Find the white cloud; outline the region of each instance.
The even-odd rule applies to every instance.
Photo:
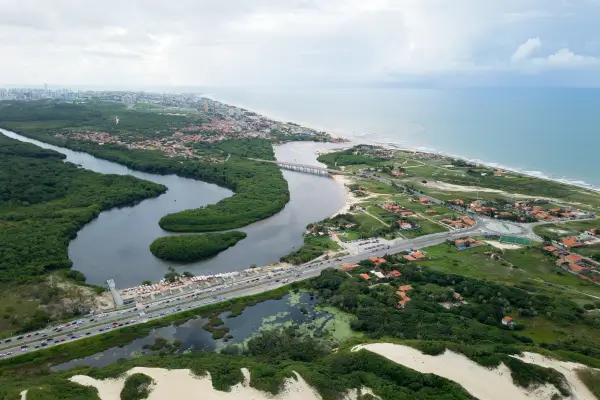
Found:
[[[594,66],[600,64],[600,59],[595,57],[587,56],[573,53],[569,48],[563,48],[545,58],[536,58],[533,60],[536,65],[541,66],[557,68],[576,68]]]
[[[600,17],[598,8],[586,3],[568,5],[568,18],[562,0],[515,0],[493,2],[477,0],[455,0],[451,2],[436,0],[229,0],[225,1],[205,0],[141,0],[92,2],[76,0],[0,0],[0,54],[4,55],[0,68],[0,83],[119,84],[147,85],[156,84],[204,85],[245,84],[295,84],[419,79],[477,72],[480,76],[500,70],[516,72],[534,65],[587,66],[596,55],[586,44],[600,41],[600,31],[595,27]],[[542,57],[540,37],[544,39],[544,48],[557,50],[569,43],[571,49]],[[522,43],[524,38],[530,38],[515,51],[516,43]],[[585,50],[587,57],[577,55]]]
[[[542,44],[540,39],[538,37],[534,38],[530,38],[525,42],[518,46],[517,50],[513,54],[511,58],[511,62],[520,62],[529,58],[538,50],[540,49]]]

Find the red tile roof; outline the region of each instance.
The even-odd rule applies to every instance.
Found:
[[[370,280],[372,278],[367,274],[360,274],[360,277],[366,280]]]
[[[570,255],[564,257],[566,260],[572,263],[575,263],[580,261],[584,258],[582,257],[574,254],[570,254]]]
[[[561,239],[561,242],[567,247],[576,247],[581,246],[581,244],[576,238],[568,237],[570,238],[565,238]]]

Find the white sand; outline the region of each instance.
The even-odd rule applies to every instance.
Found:
[[[151,391],[148,400],[195,399],[200,398],[207,400],[322,400],[321,396],[296,372],[296,379],[286,379],[284,389],[276,396],[257,390],[249,386],[250,382],[250,372],[246,369],[241,369],[244,376],[244,382],[233,386],[229,392],[218,391],[213,388],[210,374],[200,377],[195,376],[188,369],[171,370],[156,368],[135,367],[128,371],[126,375],[141,373],[146,375],[153,379],[154,383],[151,387]],[[110,380],[97,380],[87,376],[77,375],[70,378],[74,382],[83,385],[97,387],[101,400],[120,400],[120,393],[124,385],[126,377]],[[355,390],[348,391],[344,398],[348,400],[356,400],[359,394],[372,393],[369,388],[363,388],[359,391]]]
[[[505,249],[509,250],[520,249],[522,246],[515,244],[504,243],[496,241],[485,241],[485,243],[490,244],[490,245],[499,249]]]
[[[350,191],[347,186],[355,182],[353,179],[347,176],[343,175],[333,175],[333,179],[337,182],[342,185],[345,190],[345,203],[340,210],[332,215],[333,216],[340,214],[348,213],[351,206],[362,202],[374,196],[371,195],[363,197],[355,197]]]
[[[564,362],[553,359],[536,353],[524,352],[522,357],[516,356],[515,357],[525,362],[538,365],[544,367],[550,367],[563,374],[567,380],[572,394],[571,398],[579,400],[595,400],[596,398],[578,377],[575,371],[580,368],[588,368],[581,364],[570,362]]]
[[[456,382],[472,395],[482,400],[526,400],[531,399],[550,400],[554,393],[558,393],[557,389],[550,385],[541,386],[533,390],[526,390],[515,385],[512,380],[510,371],[503,363],[497,369],[488,369],[479,365],[462,355],[447,350],[442,355],[436,356],[426,355],[417,350],[407,346],[387,343],[376,343],[364,345],[354,346],[353,351],[364,349],[371,351],[398,363],[422,373],[432,373]]]

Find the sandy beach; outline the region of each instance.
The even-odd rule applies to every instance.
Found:
[[[284,385],[284,389],[276,396],[257,390],[249,386],[251,377],[248,369],[241,369],[244,376],[244,382],[233,386],[229,392],[218,391],[213,388],[210,374],[200,377],[193,375],[191,371],[186,369],[170,370],[158,368],[135,367],[128,371],[125,376],[117,379],[98,380],[84,375],[72,376],[71,381],[86,386],[92,386],[98,389],[100,400],[120,400],[120,393],[124,385],[127,376],[137,373],[145,374],[154,381],[150,388],[149,400],[194,399],[200,397],[204,400],[236,400],[240,399],[249,400],[322,400],[321,396],[297,373],[295,379],[287,379]],[[366,387],[360,390],[350,390],[344,395],[344,400],[355,400],[361,395],[373,392]]]
[[[341,209],[332,216],[349,212],[351,206],[361,201],[361,199],[353,196],[347,186],[353,183],[353,179],[347,176],[343,175],[332,175],[333,179],[344,188],[345,194],[345,202]]]
[[[437,356],[426,355],[417,350],[407,346],[387,343],[375,343],[353,347],[353,351],[364,349],[371,351],[414,370],[424,373],[432,373],[456,382],[472,395],[482,400],[525,400],[529,399],[550,400],[558,391],[554,386],[547,384],[531,390],[527,390],[517,386],[513,383],[510,370],[502,363],[497,369],[488,369],[477,364],[463,355],[449,351]],[[574,400],[594,400],[595,398],[576,376],[573,369],[584,366],[579,364],[559,362],[533,353],[525,353],[525,358],[519,359],[546,367],[552,367],[563,373],[572,389],[573,394],[570,398]]]

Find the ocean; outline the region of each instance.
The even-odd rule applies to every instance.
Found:
[[[238,105],[276,119],[295,122],[361,142],[389,143],[463,157],[472,160],[547,178],[565,181],[587,187],[600,188],[600,89],[544,88],[520,88],[440,90],[392,88],[228,88],[202,88],[205,94],[226,103]]]

